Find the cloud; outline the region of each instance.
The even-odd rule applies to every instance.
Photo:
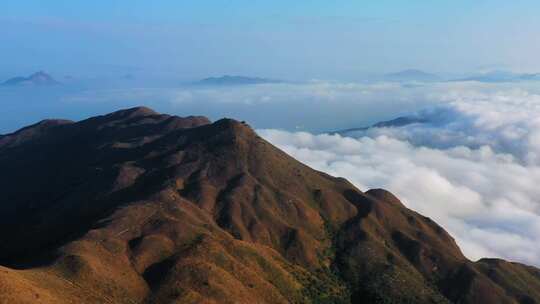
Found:
[[[355,136],[362,136],[367,135],[372,137],[384,134],[396,138],[408,141],[418,146],[426,146],[440,148],[447,148],[459,146],[465,146],[476,149],[484,146],[488,146],[498,153],[506,153],[527,164],[540,164],[540,94],[527,91],[523,89],[509,89],[483,93],[466,91],[462,92],[452,92],[439,96],[439,105],[415,114],[430,123],[416,124],[400,128],[375,128],[365,132],[359,132]]]
[[[408,96],[401,85],[396,83],[379,83],[369,84],[332,82],[315,80],[305,83],[285,83],[229,86],[192,86],[188,85],[175,88],[152,88],[146,87],[103,90],[89,90],[65,97],[65,101],[76,102],[106,102],[129,97],[133,99],[154,96],[176,105],[181,105],[188,102],[258,104],[271,102],[276,103],[295,103],[307,101],[314,102],[332,102],[336,104],[353,103],[362,104],[374,99],[389,102],[390,96],[396,96],[398,92],[404,96]],[[414,98],[400,98],[404,101],[414,103]],[[191,98],[181,98],[187,95]]]
[[[347,178],[361,189],[383,187],[395,193],[410,208],[433,218],[447,229],[454,236],[466,255],[474,260],[483,257],[499,257],[540,266],[540,188],[537,184],[540,180],[540,96],[532,90],[515,89],[502,86],[474,87],[470,84],[463,84],[447,91],[430,89],[435,105],[414,114],[431,119],[429,124],[416,124],[398,128],[385,128],[353,133],[354,137],[286,131],[273,129],[258,130],[260,135],[301,161],[319,170]]]
[[[294,129],[298,128],[319,132],[331,130],[357,124],[368,124],[380,119],[411,112],[433,103],[424,96],[421,88],[406,88],[396,83],[376,83],[372,84],[331,82],[325,81],[313,81],[305,83],[289,83],[215,87],[185,86],[174,88],[127,88],[103,90],[89,90],[64,96],[62,102],[70,106],[98,104],[102,106],[109,105],[114,108],[143,104],[154,107],[158,110],[181,115],[200,114],[216,119],[227,116],[247,121],[258,128],[283,128]]]

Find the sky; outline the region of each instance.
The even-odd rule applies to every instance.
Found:
[[[540,41],[537,34],[540,22],[536,12],[540,11],[540,2],[529,0],[505,1],[499,0],[453,1],[401,0],[363,1],[253,1],[242,0],[154,1],[94,1],[26,0],[22,1],[4,1],[0,15],[0,28],[5,29],[0,37],[0,77],[31,73],[36,70],[45,70],[54,74],[84,77],[97,77],[133,74],[157,78],[183,80],[222,74],[242,74],[295,80],[316,79],[354,80],[365,74],[397,71],[409,68],[417,68],[440,73],[459,73],[488,69],[507,69],[530,72],[540,71]]]

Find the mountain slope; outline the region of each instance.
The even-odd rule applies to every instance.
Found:
[[[388,191],[378,189],[362,192],[344,179],[332,177],[303,165],[262,139],[245,124],[226,119],[211,123],[203,117],[178,117],[158,114],[147,108],[134,108],[73,123],[58,123],[45,128],[40,123],[0,139],[0,184],[6,186],[0,198],[0,303],[355,303],[535,303],[540,301],[540,274],[537,268],[496,260],[467,261],[449,234],[431,220],[408,209]]]

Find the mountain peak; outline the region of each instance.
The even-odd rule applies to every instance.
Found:
[[[143,106],[138,106],[136,107],[130,108],[116,111],[108,115],[110,115],[116,117],[138,117],[145,116],[158,115],[158,113],[151,109],[147,107]]]
[[[214,124],[217,128],[234,130],[238,132],[244,133],[248,132],[249,133],[255,134],[255,133],[251,127],[245,122],[241,122],[234,119],[228,118],[222,118],[214,123]]]
[[[27,77],[15,77],[7,80],[1,85],[8,86],[31,85],[44,86],[61,84],[52,77],[52,76],[43,71],[39,71],[34,73]]]
[[[395,195],[388,191],[384,189],[371,189],[366,192],[366,194],[371,196],[379,200],[385,201],[391,203],[402,205],[402,203]]]

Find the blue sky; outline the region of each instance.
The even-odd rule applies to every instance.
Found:
[[[189,79],[218,74],[245,74],[292,79],[356,79],[360,74],[389,72],[409,68],[418,68],[435,72],[468,72],[486,69],[508,69],[531,72],[540,70],[540,41],[538,37],[540,22],[535,13],[540,10],[538,1],[521,0],[515,1],[485,0],[469,1],[384,0],[380,1],[248,1],[244,0],[182,1],[40,1],[36,0],[10,1],[1,5],[0,27],[6,29],[0,37],[0,78],[41,69],[56,73],[85,77],[96,77],[130,73]]]

